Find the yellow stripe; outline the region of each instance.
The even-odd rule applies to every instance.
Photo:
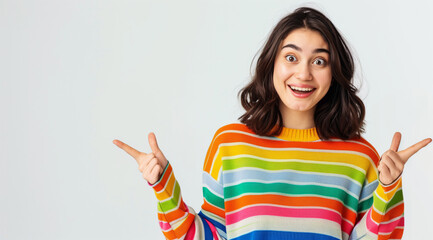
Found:
[[[363,155],[356,152],[343,151],[337,152],[329,152],[325,150],[315,149],[311,149],[308,151],[303,151],[295,149],[291,150],[283,150],[271,149],[255,146],[251,146],[243,144],[235,144],[237,145],[227,144],[220,144],[220,153],[227,152],[229,152],[230,156],[243,155],[247,153],[251,155],[263,158],[272,159],[276,160],[280,159],[284,160],[289,158],[292,159],[298,159],[314,161],[320,162],[339,163],[343,163],[352,165],[358,167],[366,172],[371,165],[368,155]],[[218,158],[222,158],[221,157],[219,153]]]
[[[217,151],[217,155],[216,155],[214,160],[212,161],[211,174],[210,172],[211,177],[217,181],[218,181],[219,172],[222,170],[222,160],[221,162],[222,153],[221,149],[218,149]]]
[[[172,194],[174,194],[173,191],[175,180],[173,173],[174,172],[172,172],[167,182],[167,184],[166,186],[160,193],[156,193],[156,196],[159,201],[162,201],[171,197]]]
[[[387,192],[386,193],[382,186],[380,183],[376,190],[377,195],[379,196],[386,201],[388,201],[395,195],[396,191],[400,189],[402,185],[402,182],[400,178],[398,181],[398,183],[396,182],[397,185],[395,186],[394,187],[391,191]]]

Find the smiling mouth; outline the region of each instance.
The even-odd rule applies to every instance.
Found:
[[[288,84],[289,88],[291,88],[292,91],[298,94],[305,94],[313,92],[316,88],[304,88],[294,87],[289,85]]]

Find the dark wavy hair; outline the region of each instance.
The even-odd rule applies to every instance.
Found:
[[[272,31],[257,61],[255,73],[250,83],[238,92],[242,105],[246,112],[238,119],[258,135],[267,136],[274,136],[281,133],[283,121],[279,108],[279,97],[274,87],[273,82],[274,61],[279,51],[280,44],[292,30],[304,28],[319,32],[328,45],[330,52],[330,61],[332,76],[331,85],[327,93],[317,104],[314,115],[314,123],[320,139],[325,140],[334,137],[346,140],[360,138],[364,130],[365,107],[362,101],[356,94],[359,90],[353,85],[354,63],[352,55],[344,39],[329,19],[319,11],[308,7],[300,7],[279,21]]]

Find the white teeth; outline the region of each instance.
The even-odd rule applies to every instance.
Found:
[[[310,91],[314,89],[312,88],[301,88],[288,85],[294,90],[303,91]]]

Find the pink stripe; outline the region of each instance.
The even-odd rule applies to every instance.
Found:
[[[214,240],[215,239],[218,239],[217,232],[216,228],[207,220],[205,218],[205,220],[208,224],[210,228],[213,235]]]
[[[395,221],[385,224],[380,224],[379,228],[379,232],[383,233],[387,233],[391,232],[398,226],[404,226],[404,218],[402,217],[400,218],[395,220]]]
[[[401,218],[400,219],[400,220],[397,226],[400,227],[404,227],[404,217],[403,217]]]
[[[386,233],[392,232],[397,226],[404,226],[404,217],[399,218],[394,221],[384,224],[377,225],[371,218],[371,208],[368,213],[366,224],[369,231],[377,235],[379,232]],[[380,227],[380,231],[379,229]]]
[[[376,223],[371,219],[371,213],[372,209],[371,207],[367,213],[366,220],[366,225],[368,230],[373,233],[377,235],[378,233],[378,227]]]
[[[159,221],[160,228],[165,231],[171,228],[171,225],[169,223],[165,222]]]
[[[350,234],[353,229],[353,225],[347,221],[342,220],[341,223],[342,227],[342,231],[348,234],[349,236]]]
[[[185,240],[193,240],[195,236],[195,220],[191,225],[186,235]]]
[[[226,215],[226,224],[228,225],[233,224],[244,219],[252,216],[263,215],[268,215],[285,217],[304,218],[317,218],[330,220],[340,224],[342,220],[340,215],[337,213],[329,210],[305,208],[301,209],[295,208],[285,208],[270,206],[254,206],[252,207],[246,208],[238,212]]]

